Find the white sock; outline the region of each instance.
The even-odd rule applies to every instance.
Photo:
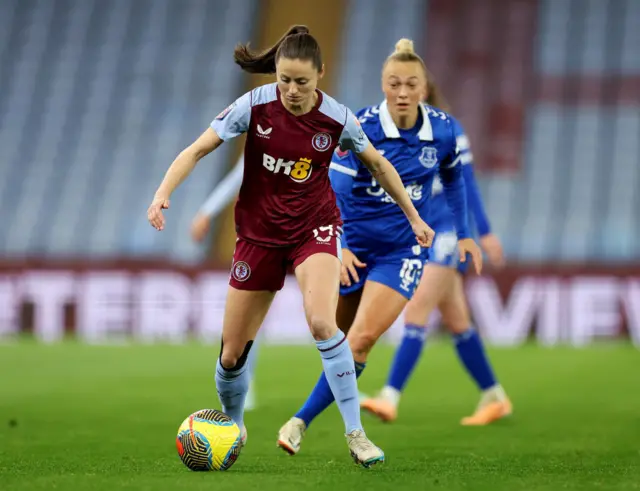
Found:
[[[381,391],[379,397],[390,403],[395,407],[397,407],[399,403],[401,392],[395,388],[390,386],[385,386]]]

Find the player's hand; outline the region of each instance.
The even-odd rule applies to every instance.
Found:
[[[206,215],[198,212],[192,221],[191,226],[191,236],[194,241],[199,243],[203,241],[208,234],[210,229],[211,219]]]
[[[349,249],[343,248],[342,253],[341,282],[342,286],[348,287],[352,284],[351,280],[357,284],[360,280],[356,268],[362,268],[366,267],[366,264],[360,261]]]
[[[487,234],[480,237],[480,245],[482,249],[486,254],[492,266],[499,268],[503,267],[505,264],[505,259],[502,245],[498,237],[493,234]]]
[[[476,274],[481,275],[483,261],[482,252],[480,248],[473,239],[467,238],[458,241],[458,247],[460,258],[460,263],[465,263],[467,254],[470,254],[472,261]]]
[[[148,209],[148,219],[151,225],[155,228],[160,231],[164,229],[165,219],[162,210],[169,208],[169,199],[167,198],[155,196],[151,204]]]
[[[419,218],[414,221],[410,222],[417,241],[421,246],[426,248],[431,247],[435,234],[435,232],[421,219]]]

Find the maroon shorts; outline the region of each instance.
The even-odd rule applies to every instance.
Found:
[[[292,246],[284,247],[265,247],[251,243],[239,238],[234,252],[229,284],[233,287],[240,290],[261,291],[279,291],[283,286],[287,273],[293,270],[310,256],[319,253],[327,253],[341,259],[341,245],[339,237],[332,235],[326,237],[316,236]]]

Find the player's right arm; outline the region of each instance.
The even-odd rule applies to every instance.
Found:
[[[169,208],[169,200],[171,195],[194,169],[198,161],[219,147],[223,142],[247,131],[249,124],[251,112],[251,93],[249,92],[238,99],[218,115],[212,122],[209,128],[194,142],[181,152],[168,169],[162,182],[156,192],[153,200],[148,210],[148,219],[152,226],[158,230],[164,230],[165,219],[161,210]]]

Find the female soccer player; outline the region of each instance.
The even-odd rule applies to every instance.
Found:
[[[365,466],[384,461],[384,453],[367,438],[362,428],[353,356],[335,319],[340,275],[340,215],[328,177],[331,156],[336,147],[354,152],[401,208],[418,243],[426,248],[431,244],[433,232],[420,217],[394,168],[370,143],[351,111],[316,88],[324,72],[319,44],[305,26],[294,26],[272,47],[260,53],[251,52],[246,44],[237,46],[234,52],[235,62],[246,71],[253,73],[276,73],[276,83],[261,86],[243,95],[218,115],[204,133],[178,156],[169,168],[148,210],[148,220],[158,230],[164,230],[165,222],[162,210],[168,208],[170,195],[190,173],[199,160],[233,137],[246,133],[244,178],[235,211],[238,237],[233,262],[223,324],[222,345],[216,369],[216,384],[223,411],[233,418],[246,434],[243,419],[245,397],[248,389],[247,357],[254,338],[267,313],[276,292],[282,288],[288,267],[292,267],[301,289],[307,321],[321,355],[323,366],[345,424],[347,444],[355,461]]]
[[[463,286],[463,277],[467,268],[467,263],[459,263],[456,242],[454,218],[442,193],[442,184],[436,176],[432,189],[432,202],[428,220],[436,232],[435,238],[417,290],[405,311],[405,326],[403,339],[397,349],[385,386],[376,398],[363,398],[361,407],[386,422],[395,421],[401,393],[420,358],[426,339],[426,324],[433,310],[437,307],[442,316],[442,322],[452,335],[459,359],[481,392],[481,397],[474,414],[461,420],[461,424],[470,426],[485,425],[512,413],[512,406],[502,386],[498,383],[478,333],[472,326]],[[492,233],[473,172],[473,160],[468,141],[461,126],[454,120],[457,140],[467,192],[467,200],[477,228],[481,246],[494,266],[501,267],[504,263],[503,249],[498,238]],[[432,83],[427,98],[429,105],[444,109],[448,108],[436,87]],[[405,56],[412,57],[411,51]]]
[[[343,258],[338,316],[338,326],[348,332],[347,338],[354,355],[357,376],[364,370],[368,354],[378,339],[393,323],[411,298],[418,284],[428,251],[412,245],[410,232],[393,206],[393,200],[365,170],[351,152],[337,152],[331,165],[330,175],[344,223]],[[401,40],[383,66],[381,81],[386,100],[378,107],[364,109],[359,114],[364,131],[375,146],[391,160],[399,173],[408,192],[423,216],[428,216],[431,208],[430,191],[435,177],[439,175],[445,192],[446,202],[452,212],[460,261],[465,262],[469,253],[478,273],[481,268],[482,258],[480,249],[469,236],[466,196],[461,161],[455,134],[455,122],[449,115],[422,104],[427,94],[427,72],[423,62],[413,51],[411,41]],[[277,444],[292,455],[298,452],[305,431],[312,420],[334,401],[326,376],[321,376],[312,393],[298,413],[280,429]]]

